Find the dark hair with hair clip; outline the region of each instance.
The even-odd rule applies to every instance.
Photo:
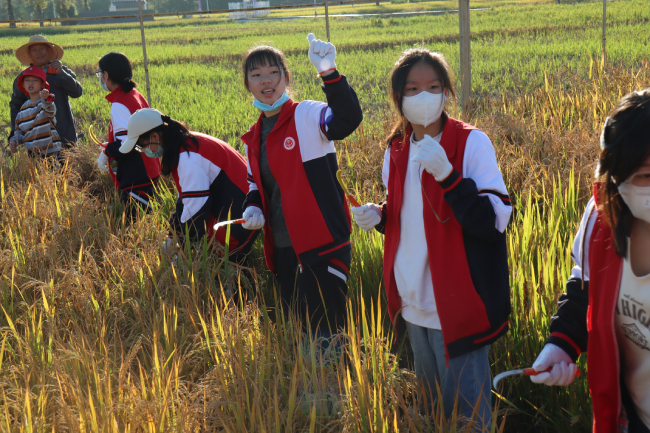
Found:
[[[160,143],[163,148],[163,154],[161,163],[162,175],[169,175],[178,165],[181,151],[198,150],[199,146],[198,139],[191,133],[186,124],[165,115],[161,115],[161,119],[165,123],[139,136],[138,141],[150,139],[151,134],[157,131],[161,136]]]
[[[618,192],[618,186],[633,174],[650,155],[650,87],[626,95],[619,101],[606,120],[601,136],[601,148],[596,176],[601,177],[603,183],[598,192],[599,209],[602,213],[605,220],[612,230],[616,252],[619,257],[626,257],[628,245],[627,237],[631,228],[632,214]]]
[[[132,80],[133,70],[131,62],[125,54],[118,52],[111,52],[104,55],[99,61],[99,69],[108,73],[109,78],[114,84],[119,85],[122,90],[127,93],[137,87],[137,83]]]
[[[260,45],[249,50],[245,55],[243,59],[241,68],[243,76],[244,84],[248,90],[248,73],[252,70],[264,66],[277,66],[283,73],[284,77],[288,80],[290,76],[290,72],[288,68],[286,58],[283,52],[274,47],[265,45]]]
[[[431,51],[425,48],[412,48],[404,51],[392,70],[390,78],[390,95],[396,111],[396,118],[388,138],[389,147],[393,138],[405,134],[409,123],[404,114],[402,108],[402,104],[407,77],[412,67],[421,62],[424,62],[433,67],[437,74],[444,89],[447,89],[454,98],[456,97],[453,80],[448,63],[444,55],[440,53]],[[442,114],[444,123],[447,115],[446,112]]]

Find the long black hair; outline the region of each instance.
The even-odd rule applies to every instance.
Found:
[[[178,165],[181,151],[198,150],[199,144],[198,139],[193,135],[185,124],[166,115],[161,115],[161,118],[164,123],[153,129],[140,135],[138,141],[143,140],[148,140],[153,132],[158,132],[161,136],[160,144],[163,146],[163,153],[161,165],[163,175],[169,175]]]
[[[131,62],[125,54],[118,52],[111,52],[104,55],[99,61],[99,67],[101,71],[107,72],[110,79],[113,83],[119,85],[124,92],[127,93],[137,87],[137,83],[132,80],[133,70]]]
[[[618,191],[618,186],[633,174],[650,155],[650,87],[640,91],[635,91],[624,96],[609,114],[603,129],[601,139],[601,151],[598,163],[598,169],[596,174],[602,178],[603,183],[598,192],[598,201],[604,217],[613,232],[616,252],[619,257],[626,257],[628,244],[627,238],[633,218],[630,210],[621,197]]]

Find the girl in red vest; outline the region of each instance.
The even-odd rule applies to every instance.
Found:
[[[248,52],[244,59],[242,69],[245,86],[255,98],[253,105],[260,111],[260,118],[243,137],[247,159],[249,189],[244,206],[244,227],[252,230],[264,228],[264,251],[268,267],[275,275],[281,297],[287,308],[292,308],[300,317],[309,319],[313,331],[327,335],[345,324],[347,282],[351,257],[350,237],[351,227],[349,212],[342,189],[335,178],[338,168],[334,140],[342,140],[352,133],[362,121],[362,113],[357,97],[344,76],[337,71],[335,62],[336,50],[332,44],[317,40],[309,34],[309,57],[323,81],[322,88],[328,102],[292,100],[287,93],[290,76],[283,53],[272,46],[259,46]]]
[[[387,200],[379,205],[371,203],[351,209],[357,223],[364,231],[376,228],[385,234],[384,272],[389,314],[393,320],[399,312],[405,320],[413,352],[416,375],[423,381],[429,404],[423,404],[421,410],[433,411],[439,389],[446,418],[450,417],[457,398],[459,414],[470,418],[477,404],[479,431],[490,427],[491,403],[488,346],[507,331],[510,311],[509,286],[505,231],[511,212],[511,205],[497,162],[492,144],[484,132],[446,115],[445,104],[448,98],[455,95],[448,64],[443,55],[424,49],[411,49],[404,52],[392,71],[390,82],[397,120],[386,150],[382,176],[387,189]]]
[[[159,179],[161,172],[160,161],[156,158],[151,158],[131,148],[125,148],[122,144],[127,135],[127,124],[130,117],[136,110],[150,107],[144,97],[135,89],[137,85],[132,79],[132,66],[130,61],[123,53],[111,52],[101,58],[98,65],[99,69],[96,73],[102,87],[109,94],[105,97],[111,104],[111,108],[108,143],[102,144],[102,150],[97,161],[100,169],[110,174],[116,187],[121,191],[121,199],[127,207],[127,212],[133,216],[137,213],[137,209],[141,208],[148,212],[152,209],[149,201],[155,190],[154,185]]]
[[[601,136],[601,150],[596,174],[600,180],[595,185],[593,198],[589,202],[574,241],[572,256],[575,264],[564,294],[559,298],[557,314],[551,319],[549,339],[533,365],[536,370],[542,371],[552,366],[551,372],[531,377],[534,382],[549,385],[568,385],[573,381],[577,369],[575,363],[581,352],[588,351],[587,363],[589,387],[593,403],[593,431],[597,433],[650,432],[650,88],[625,95],[606,119]]]

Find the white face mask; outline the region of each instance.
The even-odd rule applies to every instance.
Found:
[[[424,126],[425,127],[433,123],[439,119],[444,109],[444,106],[447,99],[444,91],[439,94],[435,94],[423,91],[416,95],[412,96],[403,96],[402,111],[410,123]]]
[[[650,187],[639,186],[635,185],[628,181],[625,181],[617,188],[623,200],[630,209],[631,212],[634,217],[650,223]]]

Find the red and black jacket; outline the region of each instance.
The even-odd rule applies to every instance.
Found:
[[[169,222],[172,228],[182,240],[188,231],[192,241],[196,241],[206,235],[221,245],[225,245],[226,227],[221,227],[216,233],[212,227],[218,222],[242,217],[242,207],[248,188],[246,180],[246,161],[236,150],[223,141],[202,133],[192,132],[199,142],[198,147],[188,139],[189,151],[181,151],[178,165],[173,169],[172,174],[178,193],[176,211],[171,216]],[[230,226],[230,254],[239,253],[247,253],[259,231],[246,230],[239,224]]]
[[[472,179],[461,176],[467,138],[474,127],[452,118],[446,118],[440,143],[454,169],[447,179],[439,183],[426,170],[421,174],[424,208],[424,225],[435,299],[448,358],[460,356],[495,341],[508,330],[508,320],[511,310],[506,235],[495,228],[496,215],[489,198],[481,193]],[[400,135],[391,141],[387,200],[382,206],[382,220],[377,229],[385,234],[384,259],[384,276],[390,317],[394,320],[402,307],[394,273],[394,264],[400,236],[400,214],[410,146],[411,127],[403,139]]]
[[[154,192],[153,184],[158,181],[161,173],[161,166],[158,158],[151,158],[133,148],[128,154],[121,153],[119,149],[122,141],[126,140],[127,134],[126,129],[115,130],[112,118],[109,127],[108,143],[105,152],[109,159],[109,166],[112,161],[117,161],[117,169],[115,174],[111,168],[110,173],[117,188],[122,191],[123,199],[127,198],[130,192],[137,194],[147,201],[149,196]],[[118,88],[105,97],[111,104],[120,104],[126,107],[131,114],[142,108],[149,108],[147,101],[138,91],[134,89],[127,93]]]
[[[574,260],[578,265],[572,272],[573,276],[567,281],[566,290],[558,300],[558,310],[551,320],[550,328],[551,334],[547,341],[560,347],[575,361],[583,351],[587,352],[587,374],[593,409],[593,433],[617,433],[628,423],[622,416],[622,399],[620,355],[615,328],[615,311],[620,288],[624,259],[618,256],[614,247],[612,230],[598,211],[597,191],[600,184],[594,186],[594,197],[589,203],[576,238],[576,244],[582,257],[576,257],[576,250],[574,246]]]
[[[282,208],[291,242],[301,265],[306,266],[328,260],[351,250],[350,240],[351,224],[348,206],[342,189],[337,180],[336,174],[338,166],[333,140],[342,140],[357,128],[363,117],[357,96],[343,75],[335,72],[325,78],[323,87],[328,103],[313,101],[296,102],[290,99],[283,106],[276,124],[268,136],[266,146],[268,163],[281,192]],[[249,191],[243,207],[256,206],[264,210],[266,221],[264,239],[264,250],[268,268],[274,271],[273,252],[273,242],[268,215],[268,198],[257,185],[261,185],[260,160],[262,113],[256,124],[243,136],[247,158]]]

